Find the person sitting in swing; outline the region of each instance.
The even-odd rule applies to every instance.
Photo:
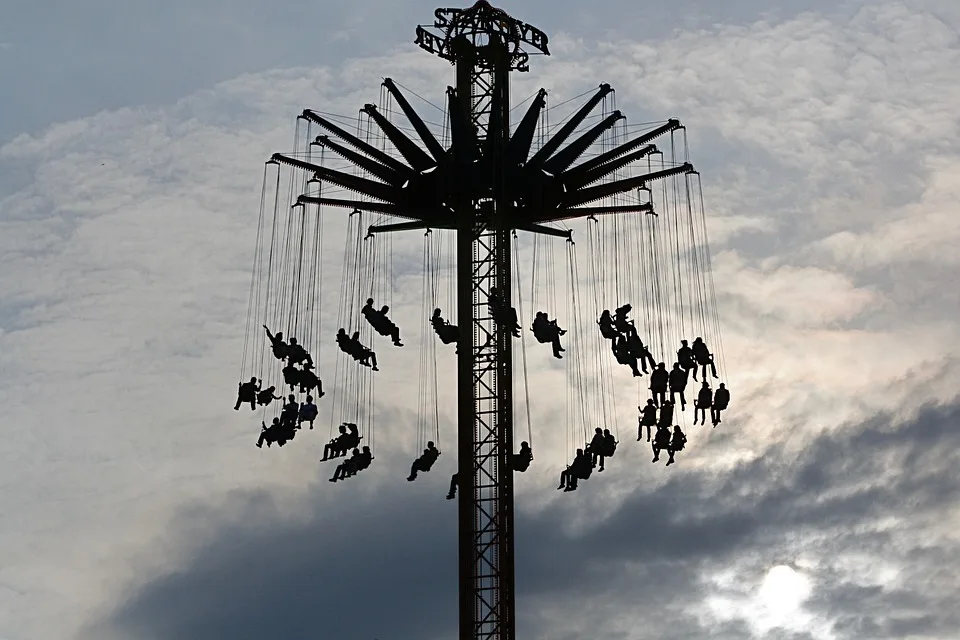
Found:
[[[355,475],[360,458],[361,457],[359,449],[354,448],[351,457],[345,460],[336,467],[333,477],[328,481],[333,482],[337,482],[338,480],[342,480],[349,476]]]
[[[300,384],[301,372],[295,365],[291,363],[283,367],[282,372],[284,382],[289,388],[291,392],[295,391],[296,387]]]
[[[693,355],[697,364],[702,366],[702,379],[706,381],[707,368],[709,365],[713,377],[718,378],[713,356],[710,352],[707,346],[703,341],[701,337],[697,337],[694,341],[692,348]],[[695,365],[693,376],[695,381],[697,378],[697,368]]]
[[[522,441],[520,447],[519,452],[511,455],[510,461],[512,470],[519,472],[525,472],[529,467],[533,458],[532,451],[527,441]]]
[[[693,350],[688,345],[688,340],[681,340],[682,347],[677,352],[677,361],[684,370],[688,371],[692,369],[696,369],[696,365],[694,357]],[[696,371],[694,371],[694,379],[696,379]]]
[[[314,421],[318,414],[318,409],[314,401],[313,396],[308,395],[305,402],[300,406],[297,422],[299,427],[304,421],[309,422],[310,431],[314,429]]]
[[[501,299],[501,293],[497,287],[491,287],[488,299],[488,308],[490,315],[498,326],[506,326],[512,333],[513,337],[520,337],[521,328],[519,324],[516,308],[510,307],[508,303]]]
[[[730,394],[724,383],[720,383],[718,389],[715,391],[711,408],[711,415],[713,426],[716,427],[721,421],[721,411],[727,409],[730,399]]]
[[[450,485],[446,499],[448,500],[452,500],[456,497],[456,493],[458,486],[458,474],[454,473],[451,477]]]
[[[298,383],[301,393],[310,393],[315,387],[318,391],[317,396],[319,398],[325,395],[322,386],[322,382],[312,370],[313,366],[309,361],[303,365],[303,369],[299,372],[298,379]]]
[[[654,402],[658,406],[665,403],[669,382],[669,374],[665,368],[665,363],[660,362],[651,375],[651,381],[650,388]]]
[[[651,370],[656,367],[656,362],[651,353],[637,333],[635,332],[627,336],[627,344],[632,355],[637,358],[642,368],[643,373],[648,373],[647,363],[649,362]]]
[[[430,320],[431,325],[443,344],[457,343],[459,339],[459,330],[457,325],[450,324],[442,318],[442,312],[440,308],[436,308]]]
[[[594,441],[591,442],[591,448],[595,453],[593,463],[599,462],[599,472],[605,471],[604,462],[605,458],[612,457],[616,452],[617,442],[614,436],[610,433],[609,429],[603,429],[602,434],[599,434],[601,439],[599,444],[593,445],[598,436],[594,436]]]
[[[631,305],[628,303],[615,310],[613,322],[614,327],[621,335],[628,337],[637,333],[633,321],[628,319],[627,316],[632,309]]]
[[[602,428],[597,427],[591,440],[587,445],[585,449],[586,453],[590,454],[591,460],[591,467],[596,468],[598,459],[602,454],[605,442]]]
[[[556,320],[551,321],[545,312],[537,312],[531,328],[535,337],[539,343],[551,343],[554,357],[559,359],[563,357],[559,354],[565,350],[560,344],[560,336],[567,332],[559,327]]]
[[[262,429],[256,445],[258,448],[262,448],[263,443],[266,442],[269,448],[273,442],[277,441],[281,428],[279,418],[275,416],[270,426],[267,426],[265,422],[262,422]]]
[[[256,377],[252,377],[249,382],[242,382],[238,384],[238,397],[235,406],[235,410],[239,410],[242,404],[249,403],[252,411],[255,411],[257,402],[257,396],[261,382]]]
[[[628,345],[627,340],[624,336],[618,334],[613,343],[615,357],[618,363],[629,366],[635,378],[643,375],[638,369],[636,356],[631,351]]]
[[[685,435],[680,429],[679,425],[675,425],[673,429],[672,439],[671,439],[669,452],[670,454],[666,466],[668,466],[674,463],[674,454],[684,449],[687,439]]]
[[[367,320],[370,325],[381,335],[391,337],[394,345],[403,347],[399,335],[399,328],[386,315],[390,308],[386,304],[378,311],[373,308],[373,298],[368,298],[361,312]]]
[[[643,428],[646,427],[646,441],[651,442],[651,428],[657,424],[657,407],[653,399],[648,399],[646,405],[638,408],[641,412],[641,415],[638,419],[638,436],[637,441],[642,441],[643,437]]]
[[[268,406],[275,400],[283,400],[282,396],[275,395],[276,387],[271,386],[266,389],[259,391],[257,395],[257,404],[263,406]]]
[[[664,426],[669,427],[673,422],[675,406],[669,400],[664,402],[660,408],[660,414],[658,422],[658,426]]]
[[[654,457],[652,461],[654,463],[658,462],[661,451],[666,450],[669,455],[669,461],[673,461],[673,452],[671,449],[671,430],[669,425],[658,424],[657,429],[652,446]]]
[[[700,419],[700,424],[706,425],[706,414],[707,410],[712,410],[713,398],[713,393],[707,381],[703,379],[701,390],[700,388],[695,406],[695,410],[694,425],[698,424],[698,419]]]
[[[411,472],[407,479],[409,481],[415,481],[419,472],[429,472],[441,453],[432,441],[428,441],[427,446],[424,450],[423,454],[414,461],[411,466]]]
[[[669,385],[670,401],[675,405],[676,401],[674,396],[679,395],[681,403],[681,409],[685,410],[686,401],[684,393],[688,380],[688,375],[686,370],[682,368],[678,361],[669,373]]]
[[[298,343],[296,337],[290,337],[287,355],[288,364],[301,364],[305,362],[311,366],[313,365],[312,357],[310,355],[303,346]]]
[[[370,360],[372,360],[373,371],[378,371],[376,358],[376,354],[362,345],[359,341],[359,332],[355,332],[353,337],[348,337],[344,328],[340,328],[337,334],[336,341],[340,350],[349,355],[363,366],[371,366]]]
[[[355,359],[359,361],[362,366],[372,366],[372,371],[379,371],[377,364],[377,360],[375,352],[361,344],[359,340],[359,331],[356,331],[350,339]]]
[[[333,458],[342,455],[349,447],[344,446],[347,433],[346,422],[338,427],[339,435],[329,441],[324,447],[324,452],[321,461],[326,461]]]
[[[604,338],[614,340],[620,335],[614,327],[614,323],[609,310],[604,310],[601,315],[597,323]]]
[[[346,460],[343,464],[346,465],[345,470],[345,474],[339,479],[344,479],[344,477],[351,477],[355,475],[360,471],[369,467],[373,459],[374,459],[369,446],[364,446],[359,453],[355,447],[353,453],[350,459]]]
[[[618,443],[615,437],[611,433],[609,429],[604,429],[603,433],[604,435],[604,446],[599,468],[603,469],[603,457],[614,457]]]
[[[266,325],[262,325],[266,332],[267,336],[271,343],[272,352],[278,360],[284,360],[287,358],[289,351],[289,345],[284,341],[282,331],[278,332],[274,336],[270,331]]]
[[[300,406],[293,394],[288,395],[288,402],[283,407],[281,411],[280,420],[281,425],[285,427],[295,428],[299,428],[297,425],[297,418],[299,414]]]
[[[557,490],[572,491],[577,489],[579,480],[584,480],[589,478],[592,472],[592,467],[591,456],[582,449],[577,449],[576,455],[573,461],[560,475],[560,483]]]

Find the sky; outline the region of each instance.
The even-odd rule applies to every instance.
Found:
[[[351,638],[393,640],[450,638],[456,628],[456,508],[442,497],[455,462],[449,452],[415,484],[402,480],[417,449],[416,366],[420,317],[419,236],[398,240],[392,313],[408,336],[404,351],[382,347],[376,391],[378,455],[372,468],[341,486],[326,482],[332,469],[318,460],[328,424],[281,449],[256,449],[256,419],[232,411],[240,365],[264,159],[291,148],[295,115],[308,107],[347,115],[378,98],[384,75],[439,103],[453,70],[412,45],[415,24],[430,22],[435,5],[418,1],[353,3],[221,2],[116,3],[7,0],[0,31],[0,372],[5,437],[0,445],[0,639]],[[522,638],[712,638],[859,639],[960,637],[960,509],[960,345],[957,247],[960,243],[960,9],[953,0],[740,2],[606,3],[603,15],[582,2],[536,0],[502,8],[550,34],[552,57],[534,58],[529,75],[514,80],[515,97],[546,87],[559,101],[610,82],[631,122],[681,118],[703,183],[732,405],[720,428],[693,431],[677,466],[651,466],[647,448],[626,438],[607,472],[570,494],[553,491],[565,458],[563,369],[543,351],[530,349],[535,464],[517,483],[517,629]],[[629,376],[617,379],[616,420],[627,436],[635,422],[636,388]],[[453,448],[450,395],[441,397],[441,450]],[[336,298],[325,298],[324,327],[337,321]],[[332,245],[324,272],[337,283],[338,255]],[[332,350],[325,345],[320,373],[332,370]],[[449,349],[439,355],[442,371],[454,370]]]

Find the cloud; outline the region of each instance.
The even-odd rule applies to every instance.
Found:
[[[665,639],[710,634],[718,620],[764,637],[773,628],[790,629],[800,637],[857,637],[868,630],[876,638],[900,638],[906,633],[933,638],[955,628],[956,616],[949,605],[960,593],[960,585],[945,574],[938,580],[938,566],[958,551],[958,540],[948,532],[960,485],[949,471],[958,461],[960,406],[926,408],[902,424],[887,414],[821,437],[790,465],[783,464],[783,450],[773,451],[720,478],[680,470],[656,490],[637,490],[622,500],[614,511],[579,530],[570,529],[580,495],[552,499],[541,512],[518,511],[519,628],[529,637],[635,637],[637,624]],[[325,487],[314,486],[293,506],[280,510],[269,492],[236,493],[220,504],[194,508],[170,524],[183,555],[157,574],[139,578],[130,596],[93,631],[98,637],[110,630],[129,638],[255,638],[270,633],[292,638],[309,638],[320,630],[334,637],[438,638],[452,634],[455,623],[455,530],[449,504],[435,490],[430,498],[395,483],[378,496],[353,496],[332,504]],[[808,576],[808,595],[799,612],[770,617],[762,614],[763,574],[786,555]],[[621,477],[634,462],[614,458],[611,471]],[[583,484],[588,497],[604,491],[599,477]],[[710,608],[726,601],[726,611]]]
[[[519,488],[525,535],[529,635],[573,636],[641,603],[677,614],[675,632],[693,635],[710,620],[716,637],[745,637],[757,623],[740,609],[726,621],[686,616],[683,592],[748,606],[770,563],[788,561],[809,546],[838,561],[803,559],[815,586],[804,607],[836,621],[835,635],[879,634],[950,623],[916,576],[880,551],[891,539],[925,562],[946,565],[952,539],[926,520],[933,479],[898,478],[861,490],[838,482],[887,477],[884,463],[859,464],[847,430],[883,414],[908,425],[922,406],[954,402],[958,383],[956,310],[951,252],[956,191],[955,24],[917,3],[886,2],[846,16],[799,15],[742,24],[725,22],[636,41],[591,45],[559,35],[552,56],[513,83],[516,97],[546,85],[554,105],[607,79],[618,89],[617,104],[635,123],[678,115],[688,126],[693,159],[704,179],[723,331],[724,372],[735,397],[723,430],[694,431],[679,474],[654,473],[632,448],[612,472],[561,506],[544,497],[579,434],[566,428],[566,401],[587,398],[589,420],[609,424],[629,439],[645,384],[610,366],[604,402],[591,365],[582,386],[568,385],[568,366],[530,344],[528,367],[536,464]],[[378,347],[385,364],[376,386],[378,463],[343,492],[301,493],[315,475],[319,448],[333,422],[335,354],[325,342],[318,358],[332,394],[323,400],[320,427],[282,450],[255,450],[257,418],[230,412],[238,374],[263,161],[272,151],[291,150],[292,118],[307,106],[355,116],[358,106],[377,99],[380,77],[390,75],[436,103],[450,78],[450,66],[408,47],[394,53],[323,67],[249,73],[163,106],[115,109],[16,138],[0,148],[6,192],[0,199],[0,391],[8,428],[0,453],[4,486],[30,488],[5,492],[0,508],[18,523],[0,538],[8,564],[0,573],[0,608],[13,636],[69,637],[97,608],[119,606],[118,623],[148,635],[229,623],[237,603],[282,596],[302,607],[299,591],[270,594],[233,578],[240,547],[269,542],[265,531],[246,531],[246,522],[260,517],[283,542],[256,569],[280,582],[308,584],[344,611],[348,604],[313,575],[335,567],[333,585],[346,585],[365,625],[364,606],[392,606],[375,592],[405,577],[404,566],[390,565],[386,586],[374,586],[369,563],[398,555],[393,540],[426,564],[443,552],[450,505],[440,499],[453,459],[452,391],[445,377],[440,382],[442,471],[414,490],[438,504],[414,508],[397,482],[418,446],[412,372],[419,371],[421,237],[398,237],[394,244],[396,286],[386,291],[408,347]],[[333,333],[345,222],[331,215],[325,228],[323,333]],[[451,608],[439,602],[430,621],[414,594],[388,613],[423,636],[444,631]],[[929,439],[926,453],[868,430],[881,442],[855,441],[890,465],[914,456],[921,471],[942,448]],[[223,530],[221,509],[208,507],[170,523],[184,504],[223,501],[240,542],[213,551],[208,537]],[[231,585],[223,600],[177,600],[201,573]],[[184,573],[144,584],[136,602],[125,599],[132,575],[150,575],[171,557]],[[852,582],[859,548],[869,549],[870,566],[890,568],[871,583]],[[188,527],[194,538],[142,546],[170,526]],[[897,610],[885,618],[882,579],[898,583]],[[306,549],[296,541],[322,533],[345,548]],[[400,511],[412,513],[387,545],[378,540]],[[441,589],[452,568],[440,563],[424,588]],[[564,611],[581,611],[571,628],[557,629],[550,619]],[[163,603],[182,610],[164,627],[154,620]],[[777,483],[783,475],[808,488],[801,495]],[[812,447],[830,469],[820,474],[806,452]],[[440,349],[440,372],[453,367],[452,352]],[[639,579],[664,588],[634,596]],[[867,498],[889,505],[886,525]],[[861,520],[874,528],[860,539],[836,523],[858,532]],[[954,593],[957,584],[938,574],[941,592]],[[419,528],[419,516],[435,523],[435,537]],[[610,626],[610,634],[632,638],[633,628]],[[917,543],[932,531],[938,536],[926,551]],[[836,461],[821,441],[848,454]]]

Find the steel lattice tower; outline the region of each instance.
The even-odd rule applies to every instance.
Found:
[[[631,177],[599,182],[627,165],[658,151],[649,141],[683,126],[675,119],[576,165],[586,150],[624,116],[616,110],[589,129],[570,140],[596,105],[613,90],[605,83],[540,149],[529,155],[547,92],[541,89],[512,134],[509,117],[509,72],[528,71],[526,46],[549,56],[547,35],[480,0],[468,9],[436,9],[433,27],[440,36],[418,26],[416,43],[422,48],[454,63],[457,83],[447,91],[451,146],[445,150],[390,78],[383,83],[411,123],[422,144],[416,143],[369,103],[362,110],[377,124],[402,157],[403,161],[358,138],[311,109],[300,115],[334,135],[318,135],[316,142],[364,171],[370,178],[354,175],[281,154],[273,154],[271,161],[300,168],[325,181],[372,199],[364,201],[302,194],[296,205],[316,204],[357,209],[405,218],[409,221],[369,227],[371,233],[433,228],[456,230],[457,302],[460,336],[458,362],[459,606],[459,640],[514,640],[516,629],[514,575],[514,478],[509,462],[513,449],[512,333],[509,327],[495,323],[489,310],[492,290],[507,308],[512,300],[510,235],[519,230],[570,238],[570,234],[542,223],[605,214],[651,212],[652,203],[586,206],[618,194],[645,188],[651,181],[695,170],[687,163]]]

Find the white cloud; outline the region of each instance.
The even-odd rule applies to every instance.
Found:
[[[377,98],[379,79],[386,74],[439,103],[451,68],[421,52],[406,49],[392,55],[349,61],[338,69],[295,69],[246,75],[159,109],[121,109],[56,126],[0,147],[0,163],[30,171],[31,184],[0,199],[0,395],[8,426],[0,454],[4,491],[0,508],[19,523],[3,532],[0,547],[13,561],[0,571],[0,606],[14,637],[66,637],[129,578],[128,553],[166,524],[172,510],[190,498],[215,498],[236,487],[300,488],[313,476],[326,425],[279,451],[253,449],[257,426],[246,413],[232,414],[263,159],[290,146],[292,118],[306,106],[346,114]],[[554,39],[554,55],[515,83],[514,96],[525,96],[542,83],[558,102],[605,79],[619,90],[619,106],[635,121],[680,115],[689,127],[695,163],[704,175],[715,246],[728,369],[734,396],[729,431],[693,434],[681,473],[718,473],[782,440],[798,450],[820,433],[886,409],[912,410],[924,402],[955,398],[958,331],[949,305],[918,324],[887,283],[867,271],[912,262],[954,265],[959,166],[955,32],[934,15],[892,2],[862,10],[847,24],[808,14],[775,24],[725,25],[642,44],[627,42],[590,47],[562,35]],[[414,276],[395,291],[394,314],[410,338],[406,350],[381,349],[378,403],[414,411],[404,375],[416,370],[419,282]],[[560,397],[553,408],[535,408],[537,464],[521,491],[542,502],[565,453]],[[590,509],[611,511],[638,479],[649,489],[663,482],[628,441],[616,461],[625,467]],[[543,376],[550,354],[530,348],[532,393],[543,398],[564,381],[560,369]],[[635,423],[636,384],[616,368],[618,421],[629,437]],[[381,423],[378,434],[386,463],[391,449],[412,453],[414,436]],[[416,492],[443,492],[453,456]],[[397,256],[418,259],[420,238],[397,240]],[[393,480],[385,464],[371,469],[366,487]],[[331,243],[326,272],[334,283],[340,259]],[[325,308],[324,332],[333,326],[337,305]],[[444,421],[446,448],[452,449],[451,426]]]

